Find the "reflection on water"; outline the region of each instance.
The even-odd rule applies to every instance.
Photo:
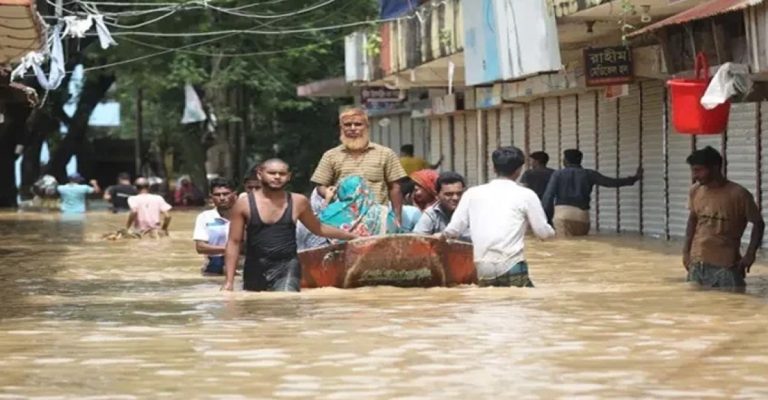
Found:
[[[319,289],[293,294],[220,293],[218,279],[200,277],[201,258],[194,254],[190,238],[194,214],[175,213],[171,240],[103,241],[100,236],[121,226],[126,216],[94,213],[84,219],[62,220],[58,214],[4,214],[0,221],[0,398],[260,398],[382,399],[463,398],[604,398],[609,397],[768,398],[768,278],[762,265],[755,268],[747,295],[699,291],[685,286],[678,245],[630,237],[533,244],[528,255],[537,289],[462,288],[428,289],[369,288],[356,290]]]

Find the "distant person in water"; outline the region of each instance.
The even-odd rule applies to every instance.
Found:
[[[540,151],[529,154],[529,159],[532,167],[526,171],[522,176],[520,183],[534,191],[541,200],[543,198],[549,181],[555,170],[546,166],[549,161],[549,156],[546,152]]]
[[[117,184],[109,187],[104,194],[104,200],[108,201],[111,205],[110,209],[113,212],[129,211],[130,209],[128,205],[128,198],[139,193],[136,188],[131,183],[131,179],[129,173],[120,173],[117,178]]]
[[[595,185],[614,188],[630,186],[642,179],[642,168],[638,167],[636,175],[624,178],[613,178],[607,177],[594,170],[582,168],[581,164],[583,156],[582,152],[576,149],[564,150],[565,167],[552,174],[541,202],[549,218],[553,220],[557,236],[583,236],[588,234],[590,229],[590,208],[591,194]]]
[[[145,177],[140,177],[134,182],[139,194],[128,198],[128,204],[130,208],[130,213],[126,225],[126,229],[133,230],[142,235],[152,235],[167,236],[171,217],[169,213],[172,207],[160,195],[150,194],[150,183]]]
[[[303,195],[287,192],[285,189],[291,177],[288,164],[278,158],[264,161],[258,173],[263,187],[259,190],[249,192],[246,197],[238,199],[231,213],[229,238],[225,253],[226,279],[222,290],[232,290],[234,286],[235,271],[243,240],[244,231],[247,231],[246,258],[243,274],[244,289],[251,291],[299,291],[301,282],[301,267],[298,261],[296,235],[296,220],[300,221],[314,234],[326,237],[345,240],[355,239],[358,235],[335,228],[323,225],[313,213],[308,199]]]
[[[77,172],[68,177],[68,183],[65,185],[57,185],[57,191],[60,196],[60,208],[62,213],[72,214],[75,213],[85,213],[87,196],[91,194],[99,193],[101,190],[96,180],[90,180],[91,186],[83,184],[84,180]]]
[[[494,169],[498,177],[486,184],[471,188],[463,195],[450,222],[441,236],[455,239],[469,229],[473,245],[474,259],[477,272],[478,282],[481,286],[503,286],[534,287],[528,275],[528,266],[524,251],[524,238],[529,225],[535,235],[544,240],[554,236],[554,231],[547,221],[539,199],[533,191],[520,185],[516,181],[519,177],[526,158],[520,149],[512,146],[497,149],[492,154]]]
[[[192,206],[201,206],[205,204],[205,197],[201,191],[194,185],[189,177],[185,175],[180,178],[174,193],[174,201],[175,205],[187,207]]]
[[[722,158],[719,152],[708,145],[703,149],[695,151],[687,158],[695,183],[690,190],[689,199],[689,215],[683,252],[683,264],[687,271],[687,280],[708,288],[737,289],[746,287],[745,277],[750,271],[762,242],[765,224],[758,207],[752,195],[746,188],[725,178],[722,172]],[[748,223],[752,224],[749,247],[742,257],[741,250],[741,240]]]
[[[245,197],[248,193],[261,188],[261,183],[258,173],[261,166],[257,164],[250,169],[248,173],[243,180],[243,186],[244,192],[240,193],[238,197]]]
[[[215,178],[209,182],[211,200],[215,207],[199,214],[195,223],[193,237],[197,253],[208,257],[202,271],[205,274],[224,275],[224,255],[229,232],[230,214],[237,198],[234,186],[227,178]]]

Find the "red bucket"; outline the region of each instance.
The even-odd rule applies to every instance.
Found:
[[[701,106],[700,101],[706,90],[710,80],[708,63],[705,54],[701,52],[697,54],[695,66],[696,72],[696,79],[674,79],[667,81],[670,91],[672,107],[672,122],[676,131],[683,134],[719,134],[726,130],[729,117],[730,107],[730,102],[724,103],[709,111]]]

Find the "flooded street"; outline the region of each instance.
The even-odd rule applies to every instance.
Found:
[[[100,235],[123,226],[125,216],[96,212],[81,220],[62,220],[59,214],[0,213],[0,398],[302,398],[337,399],[602,398],[768,398],[768,266],[757,265],[748,279],[748,295],[698,291],[685,285],[678,244],[631,237],[531,244],[528,257],[536,289],[461,288],[428,290],[385,288],[353,290],[321,289],[294,294],[220,293],[221,279],[200,276],[201,257],[195,254],[191,236],[194,213],[175,212],[169,240],[107,242]]]

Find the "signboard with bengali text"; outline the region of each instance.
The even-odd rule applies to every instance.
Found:
[[[631,48],[623,46],[613,46],[615,47],[587,48],[584,51],[584,65],[585,81],[587,86],[595,86],[618,85],[630,83],[634,81],[634,75]]]

